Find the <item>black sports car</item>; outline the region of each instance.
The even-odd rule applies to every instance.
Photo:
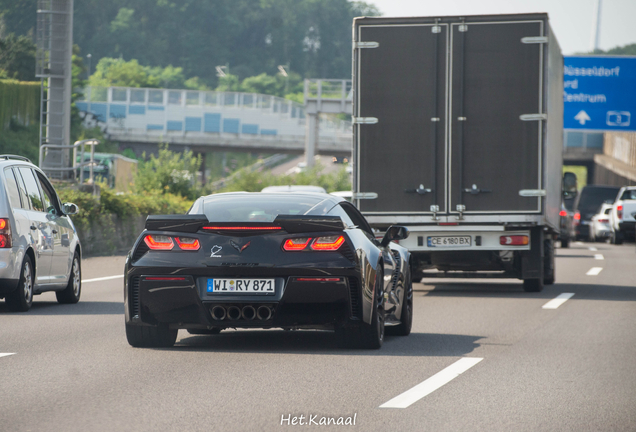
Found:
[[[410,334],[412,319],[412,289],[409,251],[393,242],[408,237],[407,228],[391,226],[381,241],[377,240],[366,220],[352,204],[339,197],[317,193],[298,193],[270,194],[242,192],[210,195],[197,199],[186,215],[149,216],[144,229],[126,259],[124,288],[126,333],[129,344],[136,347],[173,346],[180,328],[194,334],[214,334],[226,328],[334,329],[340,345],[344,347],[378,348],[382,345],[386,326],[389,334],[406,335]]]

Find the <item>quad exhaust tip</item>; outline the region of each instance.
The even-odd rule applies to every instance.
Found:
[[[272,312],[270,308],[266,306],[260,306],[257,311],[257,318],[260,320],[268,320],[272,317]]]
[[[226,317],[226,311],[224,307],[220,306],[214,306],[212,309],[212,315],[213,319],[218,320],[224,320]]]
[[[256,316],[256,311],[253,306],[249,305],[248,306],[244,306],[242,310],[242,317],[246,320],[253,320]]]
[[[273,315],[272,307],[263,305],[256,307],[252,305],[246,305],[241,308],[234,305],[227,307],[221,305],[212,306],[211,312],[212,318],[217,321],[222,321],[226,319],[232,321],[236,321],[242,319],[249,321],[257,319],[257,320],[266,321],[271,319]]]
[[[230,306],[227,310],[227,318],[231,320],[239,320],[241,316],[241,310],[236,306]]]

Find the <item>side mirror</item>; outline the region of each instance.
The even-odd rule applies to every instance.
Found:
[[[407,239],[409,235],[409,231],[406,227],[397,225],[393,225],[388,228],[381,242],[381,246],[386,247],[391,241]]]
[[[63,206],[63,211],[65,215],[74,215],[78,213],[79,209],[77,205],[72,203],[64,203]]]

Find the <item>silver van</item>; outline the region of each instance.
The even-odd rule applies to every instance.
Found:
[[[61,204],[55,190],[43,172],[26,158],[12,155],[0,155],[0,298],[4,297],[8,309],[12,311],[26,311],[30,309],[34,296],[46,291],[55,291],[58,303],[78,303],[81,292],[81,246],[74,226],[69,216],[78,213],[77,205],[70,203]]]

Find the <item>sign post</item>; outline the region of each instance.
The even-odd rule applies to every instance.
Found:
[[[591,130],[606,131],[610,130],[619,131],[636,131],[636,57],[624,56],[565,56],[564,61],[564,129]]]

